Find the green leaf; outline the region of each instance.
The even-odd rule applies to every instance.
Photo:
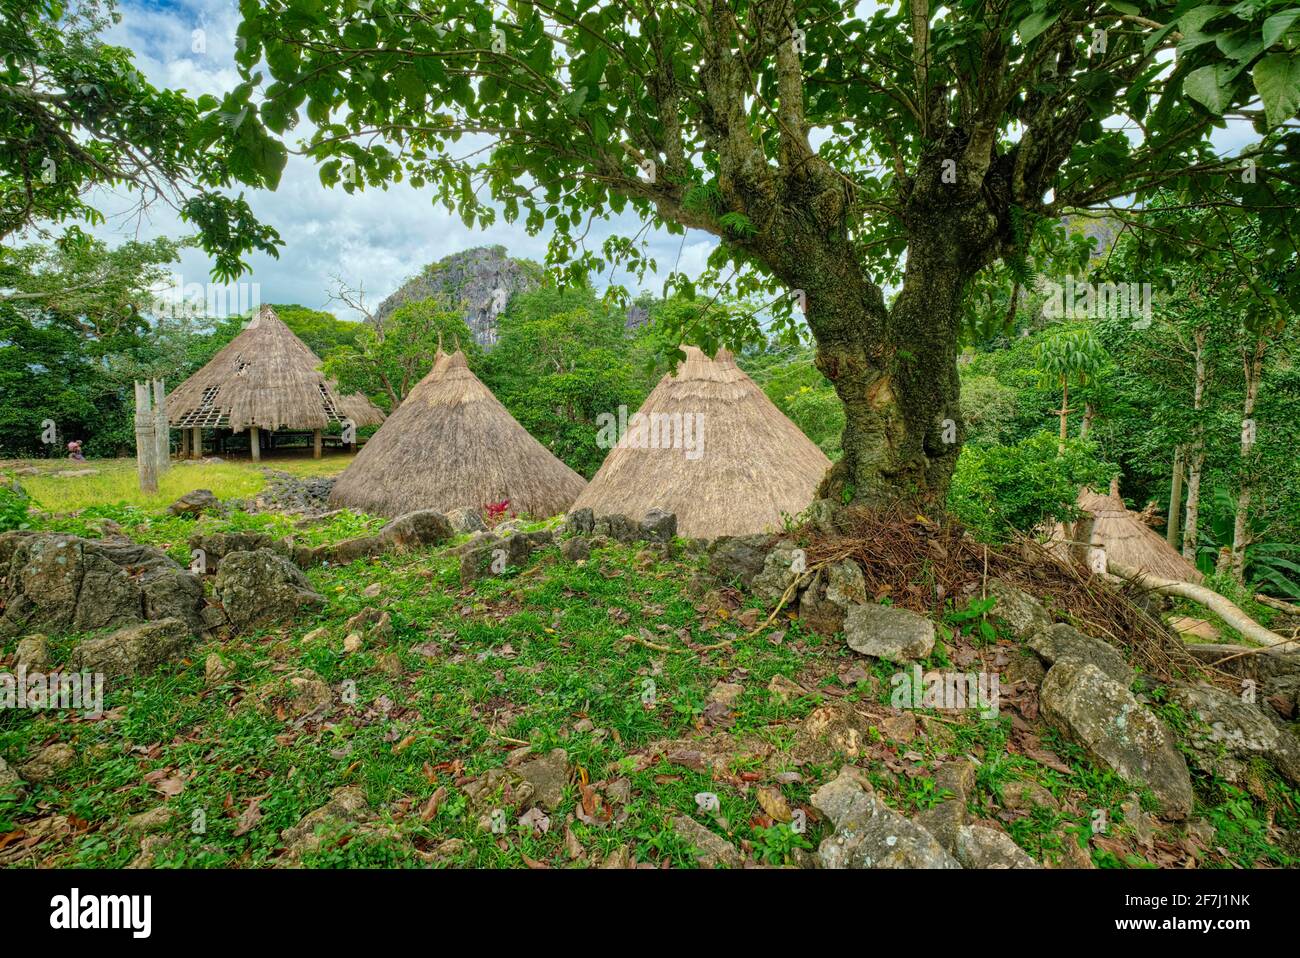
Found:
[[[1233,86],[1229,80],[1233,70],[1229,64],[1217,64],[1201,67],[1191,72],[1183,81],[1184,92],[1190,97],[1203,105],[1214,114],[1222,114],[1232,100],[1232,92]]]
[[[1061,11],[1052,12],[1035,12],[1021,21],[1017,31],[1023,43],[1027,45],[1052,25],[1061,15]]]
[[[1272,54],[1260,60],[1253,70],[1254,86],[1264,104],[1266,117],[1270,127],[1277,127],[1293,117],[1300,108],[1300,57],[1283,54]]]
[[[1262,31],[1262,38],[1265,46],[1270,46],[1284,34],[1300,16],[1300,8],[1293,8],[1274,15],[1265,20]]]

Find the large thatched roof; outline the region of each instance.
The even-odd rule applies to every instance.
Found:
[[[281,321],[270,306],[263,306],[249,324],[201,369],[170,393],[167,399],[167,416],[173,428],[204,427],[230,428],[237,433],[252,425],[265,429],[321,429],[348,418],[358,427],[383,423],[384,413],[363,395],[340,395],[336,384],[320,373],[321,360]]]
[[[830,462],[823,452],[796,427],[736,365],[730,353],[722,350],[713,361],[696,347],[685,347],[686,358],[675,374],[666,375],[650,394],[636,417],[629,418],[628,427],[574,506],[590,508],[598,515],[623,514],[637,519],[654,507],[676,513],[680,535],[705,538],[780,530],[783,513],[796,516],[810,504]],[[665,429],[682,437],[682,443],[665,442]]]
[[[1080,491],[1076,504],[1085,514],[1071,526],[1057,527],[1054,537],[1058,542],[1068,541],[1075,552],[1101,549],[1108,559],[1155,576],[1200,584],[1203,578],[1200,572],[1161,536],[1147,525],[1140,515],[1126,508],[1117,488],[1113,487],[1108,494],[1099,494],[1086,487]]]
[[[566,511],[582,489],[585,481],[531,436],[468,368],[464,354],[458,350],[448,356],[440,353],[431,371],[408,395],[335,482],[330,502],[334,507],[349,507],[380,515],[393,516],[417,509],[481,508],[487,504],[509,499],[511,511],[544,518]]]

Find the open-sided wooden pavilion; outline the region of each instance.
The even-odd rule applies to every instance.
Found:
[[[262,433],[289,430],[313,433],[313,456],[321,457],[324,430],[334,423],[359,427],[383,423],[384,413],[362,394],[341,395],[336,384],[320,371],[321,361],[268,306],[262,306],[250,323],[203,367],[168,395],[166,405],[170,427],[181,431],[181,456],[196,457],[202,454],[203,430],[248,432],[251,458],[260,459]]]

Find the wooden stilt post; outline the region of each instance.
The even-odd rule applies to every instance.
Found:
[[[316,429],[313,434],[313,459],[322,459],[322,430]]]
[[[249,426],[251,459],[255,462],[260,461],[260,435],[258,426]]]
[[[135,428],[137,467],[140,489],[147,493],[156,493],[158,489],[156,460],[158,447],[156,437],[156,419],[151,408],[149,383],[135,382],[136,409],[134,422]]]
[[[158,450],[156,462],[157,469],[160,474],[168,469],[170,465],[170,428],[166,412],[166,400],[164,380],[160,379],[152,381],[154,408],[156,420],[156,439]]]
[[[195,459],[202,458],[203,452],[202,427],[193,427],[191,433],[190,458]]]

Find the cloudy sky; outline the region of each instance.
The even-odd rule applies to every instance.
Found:
[[[242,280],[258,284],[259,301],[329,308],[343,318],[359,317],[337,303],[327,306],[336,274],[353,286],[364,282],[367,301],[375,305],[426,264],[475,245],[501,244],[511,255],[543,261],[546,236],[528,236],[521,226],[499,223],[490,229],[470,229],[432,202],[431,193],[400,184],[353,194],[321,186],[314,162],[291,155],[277,192],[248,192],[249,203],[261,220],[277,228],[285,242],[278,259],[256,254],[249,259],[253,271]],[[120,0],[121,22],[105,36],[107,42],[133,50],[138,68],[157,86],[185,90],[190,96],[225,93],[239,83],[233,60],[235,30],[240,19],[234,0]],[[181,236],[189,230],[172,211],[157,203],[144,220],[121,212],[134,208],[129,196],[104,194],[98,202],[109,222],[97,232],[111,243],[134,237]],[[715,241],[707,234],[692,230],[685,239],[662,232],[647,234],[651,253],[660,265],[661,277],[647,278],[644,287],[656,292],[680,256],[680,270],[698,276]],[[211,263],[205,254],[187,250],[178,268],[182,284],[208,283]],[[587,240],[598,248],[606,234],[635,234],[640,222],[628,217],[595,226]],[[617,280],[629,286],[633,281],[623,272]]]

